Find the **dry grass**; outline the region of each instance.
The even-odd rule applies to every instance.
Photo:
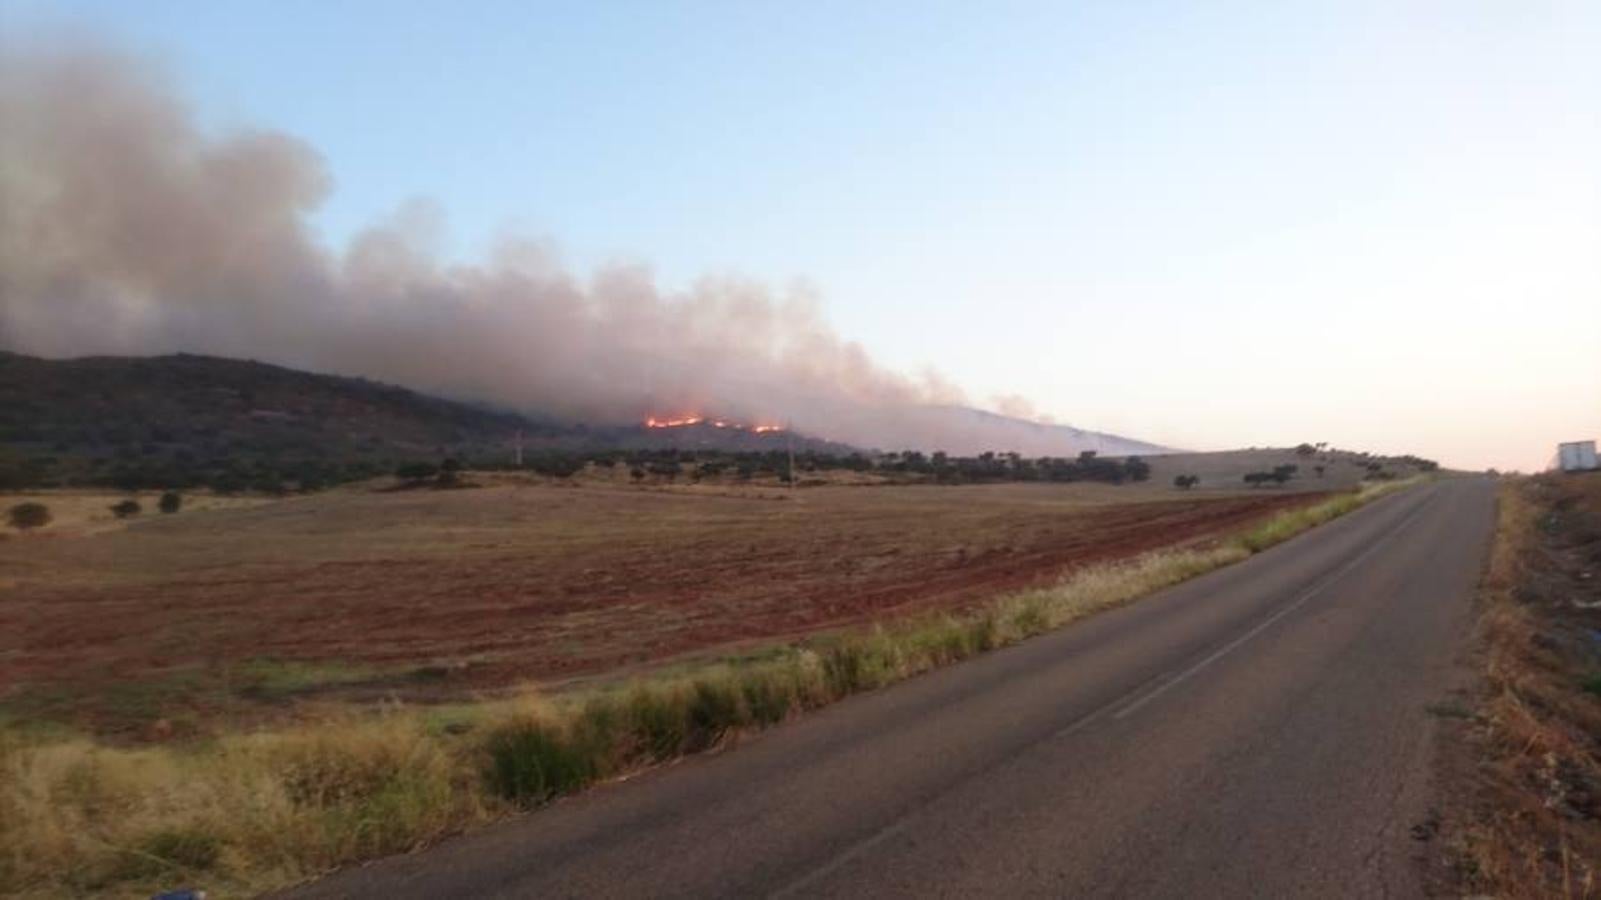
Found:
[[[1601,702],[1585,686],[1601,668],[1592,630],[1601,620],[1568,599],[1598,593],[1583,573],[1601,560],[1601,476],[1583,480],[1546,476],[1504,482],[1500,490],[1496,536],[1483,585],[1480,623],[1486,692],[1478,712],[1475,742],[1479,757],[1468,787],[1476,798],[1460,848],[1459,874],[1468,889],[1502,896],[1585,898],[1601,895]]]
[[[404,851],[592,783],[715,745],[742,730],[768,726],[798,713],[1023,639],[1228,564],[1395,489],[1391,484],[1327,502],[1322,512],[1285,514],[1290,518],[1207,547],[1151,552],[1129,561],[1086,567],[1050,587],[1007,594],[967,616],[942,615],[816,637],[739,660],[672,670],[644,680],[546,698],[530,696],[445,710],[398,709],[182,747],[114,748],[78,741],[30,744],[14,736],[0,746],[0,890],[21,895],[136,894],[183,882],[241,894],[281,886],[360,860]]]
[[[25,502],[38,502],[48,507],[53,518],[49,524],[28,534],[27,538],[36,539],[57,536],[82,536],[119,530],[136,523],[163,515],[158,509],[159,491],[116,492],[96,489],[61,489],[0,494],[0,512]],[[183,494],[183,508],[175,515],[225,509],[244,509],[274,502],[271,498],[248,496],[225,496],[203,491]],[[111,505],[126,499],[138,500],[143,510],[139,516],[119,520],[110,511]]]
[[[192,749],[112,749],[80,741],[34,747],[0,746],[0,886],[7,892],[42,895],[147,893],[164,885],[203,882],[223,891],[242,892],[286,883],[343,863],[409,849],[492,814],[450,744],[427,731],[416,716],[401,713],[275,733],[237,736]]]

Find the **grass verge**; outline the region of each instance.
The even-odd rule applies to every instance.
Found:
[[[1465,893],[1515,897],[1594,897],[1601,893],[1601,700],[1593,690],[1601,664],[1601,474],[1572,476],[1548,475],[1504,481],[1499,491],[1496,535],[1481,591],[1479,630],[1484,690],[1467,735],[1473,758],[1462,777],[1468,782],[1455,794],[1472,797],[1454,850],[1456,874]]]
[[[1392,481],[1280,514],[1231,539],[1201,547],[1172,549],[1075,571],[1053,586],[1006,595],[969,614],[917,619],[813,638],[758,654],[548,699],[532,695],[449,710],[398,709],[188,745],[117,748],[82,740],[42,742],[0,736],[0,892],[22,895],[135,894],[186,883],[228,893],[249,893],[286,885],[356,861],[404,851],[612,777],[714,746],[738,731],[767,727],[794,714],[1037,635],[1244,558],[1410,484]]]

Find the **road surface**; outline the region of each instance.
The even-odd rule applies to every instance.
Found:
[[[1373,897],[1419,894],[1418,842],[1408,832],[1428,815],[1434,718],[1428,711],[1461,677],[1456,663],[1493,520],[1493,486],[1487,479],[1457,479],[1406,490],[1249,560],[1041,638],[820,710],[720,754],[690,760],[571,798],[531,815],[415,855],[343,872],[301,890],[306,897],[791,897],[892,896]]]

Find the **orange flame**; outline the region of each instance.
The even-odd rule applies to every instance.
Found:
[[[674,417],[662,417],[650,416],[645,419],[644,426],[651,429],[664,429],[685,427],[704,424],[720,429],[747,431],[756,434],[766,434],[784,431],[782,426],[769,424],[747,425],[724,419],[708,419],[702,416],[687,415]]]
[[[647,428],[672,428],[689,426],[699,424],[705,420],[701,417],[687,417],[659,419],[654,417],[648,417],[645,422]]]

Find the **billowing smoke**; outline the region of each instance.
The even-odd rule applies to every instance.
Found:
[[[292,136],[263,129],[219,136],[204,132],[157,67],[100,43],[0,43],[0,348],[47,356],[189,352],[257,359],[315,371],[371,377],[442,395],[525,411],[601,421],[639,421],[648,414],[708,413],[755,422],[776,422],[861,446],[1071,451],[1054,433],[996,430],[991,420],[953,415],[963,393],[933,372],[910,378],[876,365],[859,344],[841,340],[819,316],[816,300],[800,289],[778,295],[748,280],[709,278],[682,293],[663,292],[641,268],[613,267],[584,279],[565,271],[537,241],[506,241],[481,265],[446,265],[431,252],[440,214],[425,203],[413,203],[337,250],[318,243],[307,220],[332,188],[317,151]],[[1022,398],[1007,397],[1002,406],[1032,415]]]
[[[80,45],[7,52],[0,65],[0,346],[50,356],[186,351],[255,358],[321,371],[363,375],[440,393],[528,410],[616,420],[637,420],[648,412],[702,411],[816,427],[837,419],[841,409],[960,401],[960,391],[934,377],[908,378],[878,367],[859,345],[839,339],[819,316],[814,299],[799,291],[780,296],[746,280],[706,279],[682,294],[663,293],[644,269],[612,267],[585,281],[560,268],[538,243],[508,241],[482,265],[444,265],[428,251],[437,214],[417,203],[335,251],[312,239],[306,220],[331,188],[318,154],[301,140],[268,130],[212,137],[199,129],[178,96],[149,65],[105,47]]]

